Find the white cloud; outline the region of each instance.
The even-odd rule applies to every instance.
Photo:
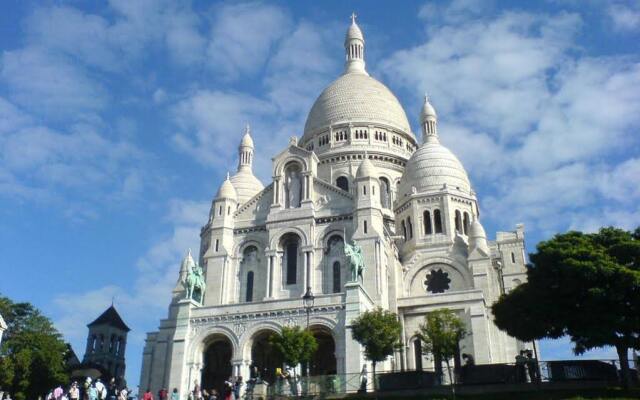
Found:
[[[212,25],[211,38],[207,51],[209,67],[223,76],[232,79],[251,74],[262,69],[276,41],[283,37],[291,27],[291,21],[283,9],[272,5],[259,3],[238,3],[234,4],[225,4],[218,8]]]
[[[22,49],[3,52],[0,67],[0,77],[10,89],[11,96],[19,105],[46,115],[50,117],[69,116],[84,112],[92,113],[104,107],[108,99],[108,93],[103,86],[90,77],[84,70],[42,47],[27,47]]]
[[[626,32],[632,32],[640,29],[640,7],[637,2],[632,1],[627,4],[622,3],[616,4],[611,4],[608,8],[607,12],[613,23],[614,28],[619,31]]]
[[[262,119],[268,116],[274,112],[274,107],[270,103],[246,94],[230,92],[201,90],[194,93],[174,106],[173,111],[174,119],[180,130],[174,137],[174,143],[182,150],[193,156],[199,161],[206,164],[220,166],[230,166],[236,155],[236,149],[242,134],[243,128],[247,123],[252,123],[256,132],[270,132],[260,129]]]
[[[480,199],[484,213],[503,229],[524,221],[529,230],[543,236],[571,227],[586,227],[611,224],[627,227],[633,223],[623,219],[635,217],[634,206],[639,200],[636,158],[631,149],[637,148],[640,139],[635,135],[640,123],[640,63],[632,57],[587,57],[573,44],[584,25],[577,14],[559,13],[551,15],[508,12],[493,16],[467,18],[474,10],[474,2],[454,2],[449,6],[429,6],[420,14],[427,20],[426,41],[413,47],[397,51],[382,63],[382,71],[391,82],[411,92],[416,100],[421,93],[428,92],[439,113],[442,142],[454,150],[468,170],[477,189],[489,195]],[[438,21],[436,13],[452,16]]]

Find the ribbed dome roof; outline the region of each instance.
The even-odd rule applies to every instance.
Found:
[[[322,128],[326,128],[330,125],[342,122],[361,122],[386,124],[410,134],[411,130],[406,114],[396,97],[385,85],[364,73],[346,73],[333,82],[320,94],[309,112],[305,126],[303,140],[309,139],[312,132]]]
[[[265,188],[260,180],[254,176],[250,169],[242,169],[229,179],[235,189],[237,196],[238,203],[243,204]]]
[[[399,184],[399,190],[400,198],[411,194],[413,186],[420,192],[442,189],[443,185],[447,184],[449,188],[457,189],[470,194],[471,188],[469,179],[463,166],[456,156],[448,149],[440,144],[437,139],[432,139],[423,144],[411,157],[406,165],[405,171]]]
[[[244,135],[241,141],[241,146],[243,146],[254,147],[254,143],[250,134],[247,127],[247,130]]]
[[[220,187],[216,195],[216,200],[221,199],[231,199],[237,201],[237,194],[235,189],[230,180],[228,174],[227,177]]]

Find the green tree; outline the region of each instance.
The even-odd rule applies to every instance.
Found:
[[[435,362],[445,360],[449,376],[450,382],[455,383],[451,370],[450,359],[457,355],[459,347],[459,343],[468,333],[464,323],[455,312],[448,309],[440,309],[428,313],[425,317],[425,323],[421,324],[416,336],[421,340],[423,353],[432,355]],[[455,390],[453,384],[451,390]]]
[[[378,308],[362,313],[359,317],[353,320],[351,324],[352,337],[363,346],[365,351],[365,357],[372,362],[372,366],[374,379],[374,391],[376,383],[375,377],[376,369],[376,363],[383,361],[395,351],[400,345],[401,326],[395,313]]]
[[[567,334],[574,343],[574,353],[580,354],[590,349],[606,346],[615,346],[620,361],[624,387],[629,385],[628,352],[630,348],[640,349],[640,228],[633,233],[608,226],[596,233],[588,234],[574,231],[557,235],[552,239],[538,244],[536,252],[530,255],[532,263],[527,272],[528,281],[500,298],[492,307],[497,326],[511,335],[525,341],[543,338],[557,338]]]
[[[318,346],[317,340],[309,330],[304,330],[297,326],[292,327],[284,327],[280,333],[274,334],[269,338],[269,342],[280,355],[286,364],[293,367],[301,363],[309,362],[317,350]]]
[[[56,385],[68,383],[69,379],[65,363],[65,357],[68,349],[66,344],[49,319],[29,303],[15,303],[6,297],[0,296],[0,312],[3,316],[8,326],[0,350],[0,386],[11,393],[17,400],[34,399]]]

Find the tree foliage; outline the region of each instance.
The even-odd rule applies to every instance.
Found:
[[[422,349],[424,354],[430,354],[435,358],[439,358],[443,360],[448,360],[456,355],[459,343],[468,333],[464,323],[454,312],[448,309],[440,309],[428,313],[425,317],[425,323],[421,324],[417,337],[422,341]]]
[[[352,334],[353,338],[363,346],[365,351],[365,357],[373,363],[374,374],[376,362],[384,361],[388,356],[392,355],[394,351],[400,344],[401,327],[396,314],[380,308],[362,313],[359,317],[352,321],[351,326]]]
[[[68,383],[69,378],[66,369],[65,358],[68,351],[68,347],[49,319],[29,303],[15,303],[6,297],[0,296],[0,311],[8,327],[3,337],[2,345],[0,349],[0,386],[6,391],[10,392],[16,400],[34,399],[56,385]]]
[[[527,273],[527,281],[499,299],[492,308],[497,326],[513,336],[525,341],[543,338],[557,338],[568,334],[575,345],[574,351],[578,354],[590,349],[609,345],[616,347],[621,362],[623,375],[627,376],[627,353],[629,348],[640,349],[640,228],[633,233],[608,226],[596,233],[588,234],[574,231],[557,235],[552,239],[538,244],[536,252],[530,256],[532,263]]]
[[[309,330],[304,330],[297,326],[292,327],[284,327],[280,333],[274,334],[269,338],[269,342],[282,357],[286,364],[293,367],[301,363],[310,361],[318,347],[317,341],[313,335]]]

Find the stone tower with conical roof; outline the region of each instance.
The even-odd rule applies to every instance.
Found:
[[[125,353],[128,333],[130,329],[125,323],[115,308],[113,304],[107,309],[101,315],[88,325],[89,331],[87,341],[86,349],[83,360],[83,364],[99,366],[118,382],[124,382],[125,370],[126,370]]]

